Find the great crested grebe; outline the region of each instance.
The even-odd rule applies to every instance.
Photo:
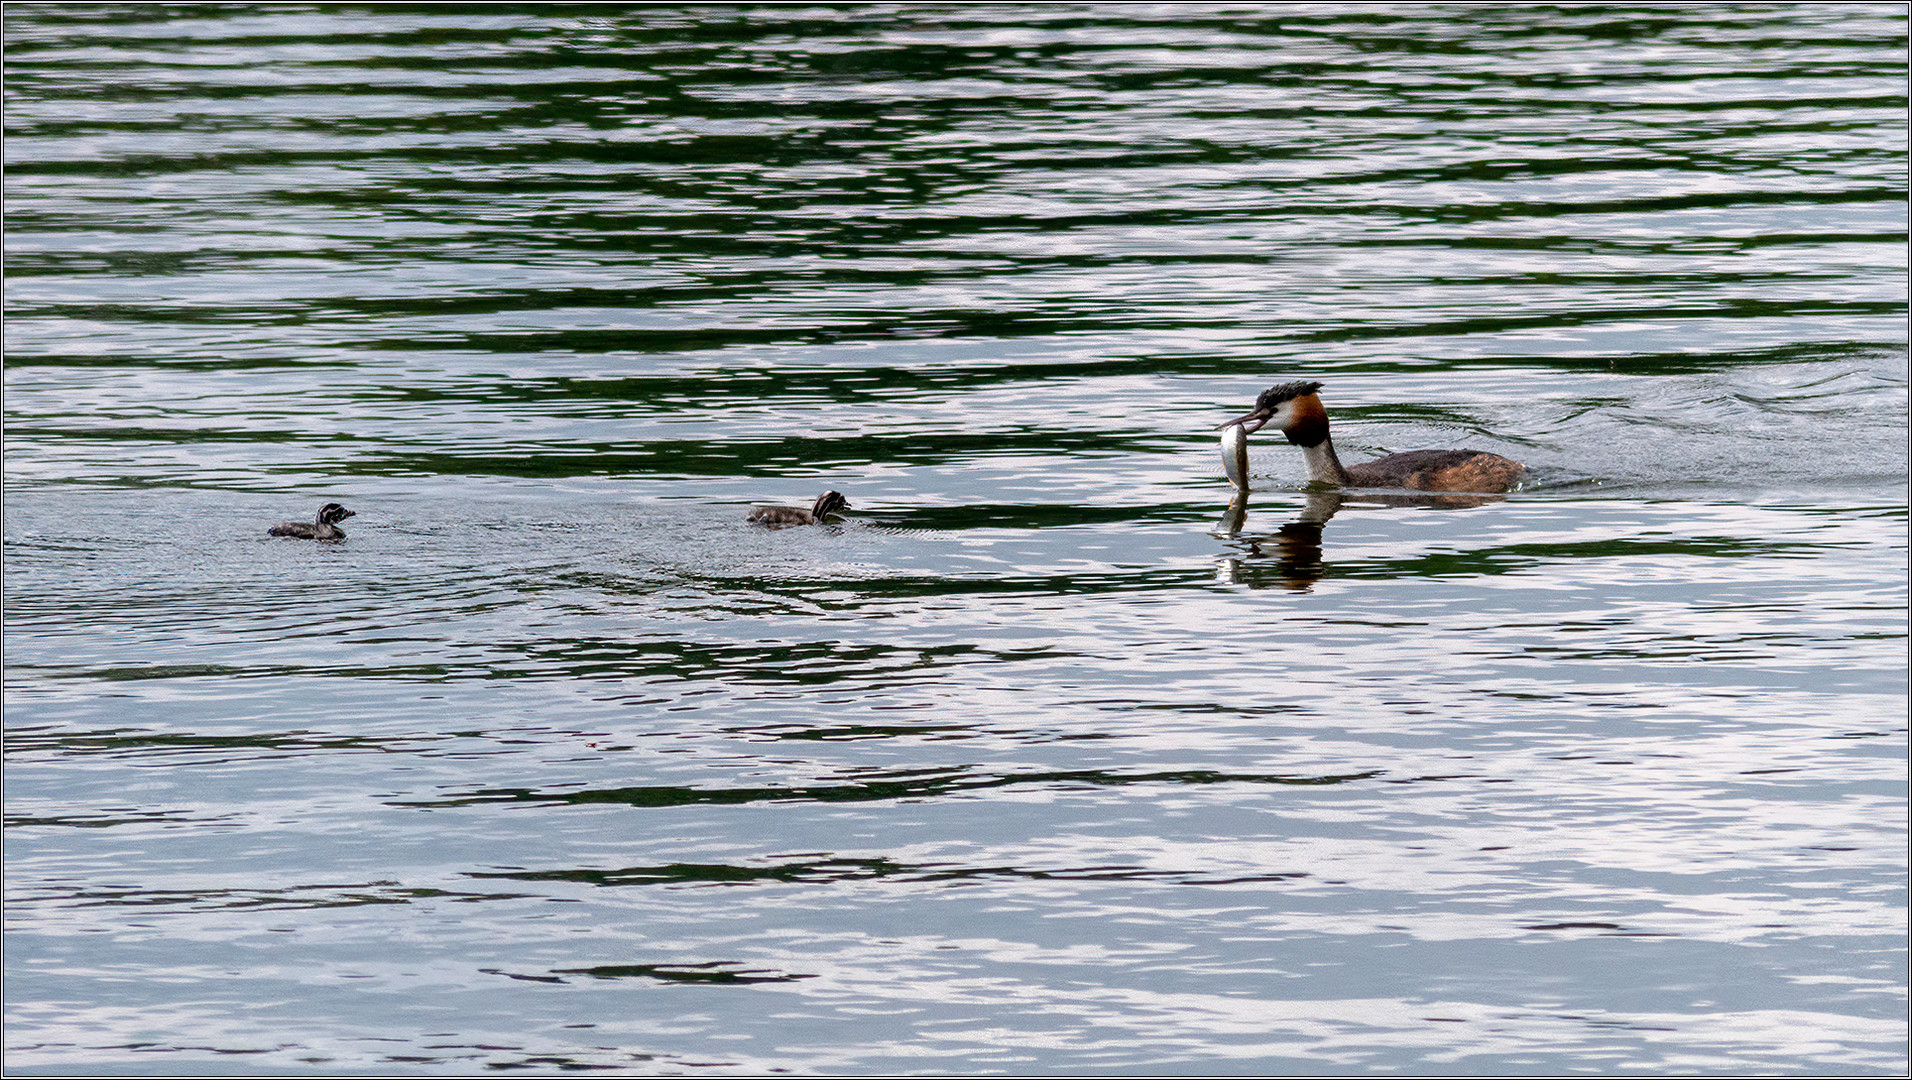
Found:
[[[335,524],[347,517],[356,516],[354,512],[336,503],[326,503],[319,511],[315,522],[285,522],[270,528],[267,535],[326,540],[343,540],[346,534]]]
[[[811,508],[784,506],[759,506],[748,515],[747,521],[775,528],[822,523],[826,517],[851,508],[846,498],[838,492],[831,490],[819,496]]]
[[[1225,465],[1232,481],[1239,470],[1243,475],[1237,486],[1245,486],[1245,436],[1272,422],[1290,441],[1302,448],[1310,480],[1350,487],[1406,488],[1416,490],[1483,493],[1508,491],[1526,471],[1524,466],[1505,457],[1477,450],[1422,450],[1392,454],[1370,462],[1345,467],[1338,459],[1330,439],[1328,413],[1316,393],[1321,382],[1297,381],[1276,385],[1258,396],[1253,412],[1219,426],[1224,430],[1222,443]]]

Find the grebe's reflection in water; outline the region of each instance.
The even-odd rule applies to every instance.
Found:
[[[1219,575],[1224,582],[1253,584],[1267,572],[1259,569],[1250,574],[1247,562],[1271,559],[1274,574],[1286,588],[1306,589],[1320,576],[1322,567],[1321,539],[1323,526],[1340,508],[1345,498],[1339,489],[1316,484],[1306,495],[1306,500],[1298,516],[1272,533],[1247,536],[1243,555],[1224,558]],[[1239,539],[1246,520],[1251,488],[1247,452],[1247,432],[1239,422],[1221,428],[1220,445],[1225,474],[1236,490],[1219,525],[1219,535]]]
[[[1271,576],[1286,589],[1307,590],[1322,573],[1321,535],[1323,525],[1339,510],[1344,498],[1338,489],[1317,488],[1308,492],[1299,516],[1272,533],[1242,538],[1251,489],[1246,446],[1248,434],[1240,423],[1223,426],[1220,441],[1224,470],[1235,491],[1219,525],[1218,535],[1241,539],[1245,546],[1242,554],[1223,559],[1217,575],[1223,583],[1259,585]],[[1250,566],[1272,559],[1267,565]]]
[[[1306,493],[1306,501],[1295,519],[1268,533],[1242,534],[1241,529],[1245,522],[1249,492],[1246,487],[1238,488],[1221,522],[1220,534],[1236,540],[1241,552],[1223,559],[1217,577],[1225,583],[1260,587],[1271,584],[1298,591],[1305,591],[1323,575],[1322,544],[1323,525],[1341,508],[1345,497],[1337,490],[1314,490]]]
[[[1237,553],[1223,558],[1217,576],[1223,583],[1263,587],[1274,585],[1294,591],[1307,591],[1327,571],[1322,549],[1324,525],[1344,508],[1378,507],[1436,509],[1465,509],[1505,500],[1505,496],[1408,491],[1394,492],[1364,491],[1351,495],[1337,488],[1314,484],[1305,492],[1304,501],[1292,519],[1268,532],[1245,532],[1250,490],[1246,484],[1237,486],[1216,533],[1235,542]]]
[[[1224,558],[1218,571],[1218,581],[1260,587],[1275,585],[1295,591],[1306,591],[1327,573],[1327,564],[1323,556],[1323,526],[1344,507],[1354,510],[1379,507],[1442,510],[1470,508],[1504,500],[1504,496],[1413,492],[1386,493],[1370,491],[1351,496],[1335,489],[1307,490],[1304,503],[1292,519],[1271,531],[1244,532],[1249,492],[1238,489],[1225,512],[1217,534],[1232,540],[1238,551]]]

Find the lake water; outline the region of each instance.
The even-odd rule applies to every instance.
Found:
[[[6,1067],[11,1074],[441,1074],[596,1069],[635,1073],[1902,1074],[1906,1066],[1906,11],[1901,4],[1582,6],[848,6],[837,7],[10,5],[6,30]],[[1254,493],[1234,515],[1213,430],[1276,381],[1320,379],[1343,459],[1453,445],[1515,456],[1534,476],[1509,498],[1445,503],[1358,493],[1333,508],[1272,429],[1251,439]],[[753,503],[803,503],[833,487],[855,505],[841,525],[772,531],[743,524]],[[267,538],[331,500],[354,509],[343,544]]]

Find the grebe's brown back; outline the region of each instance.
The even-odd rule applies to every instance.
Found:
[[[327,503],[321,507],[314,522],[284,522],[269,529],[267,535],[326,540],[343,540],[346,534],[335,524],[347,517],[356,516],[354,512],[336,503]]]
[[[844,495],[834,491],[828,491],[819,496],[811,508],[784,506],[763,506],[755,508],[748,517],[749,522],[760,524],[775,528],[822,523],[826,517],[851,508]]]
[[[1297,381],[1277,385],[1260,394],[1252,412],[1219,427],[1239,426],[1245,435],[1271,423],[1303,450],[1310,480],[1354,487],[1380,487],[1459,492],[1503,492],[1517,483],[1526,470],[1521,464],[1496,454],[1473,450],[1422,450],[1393,454],[1370,462],[1343,467],[1330,439],[1328,415],[1316,392],[1323,385],[1319,382]]]

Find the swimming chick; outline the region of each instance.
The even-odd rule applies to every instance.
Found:
[[[1276,385],[1258,396],[1253,412],[1219,426],[1225,429],[1237,426],[1244,436],[1272,422],[1290,441],[1302,448],[1310,480],[1350,487],[1404,488],[1429,491],[1502,492],[1513,486],[1526,471],[1523,465],[1501,456],[1477,450],[1421,450],[1394,454],[1369,462],[1346,467],[1339,461],[1330,438],[1328,413],[1316,393],[1321,382],[1297,381]],[[1231,444],[1230,433],[1223,434],[1225,462],[1234,471],[1228,455],[1240,443]]]
[[[314,522],[285,522],[270,528],[267,535],[326,540],[342,540],[346,535],[335,523],[356,514],[337,503],[327,503],[320,509]]]
[[[844,495],[834,491],[828,491],[819,496],[811,508],[784,506],[763,506],[755,508],[748,517],[748,521],[774,528],[802,525],[820,524],[829,516],[851,508]]]

